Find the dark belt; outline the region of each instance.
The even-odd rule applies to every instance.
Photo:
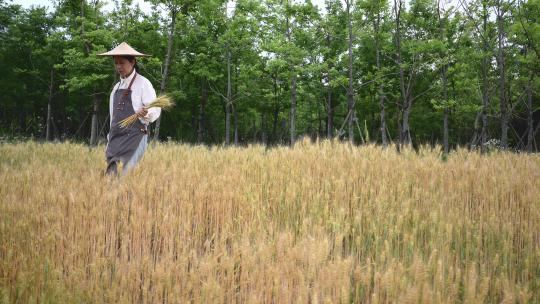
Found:
[[[148,130],[144,128],[141,128],[140,130],[142,133],[147,135],[148,134]]]

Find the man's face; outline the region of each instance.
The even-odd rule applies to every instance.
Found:
[[[116,69],[119,74],[123,77],[128,77],[131,72],[135,64],[135,61],[131,62],[125,58],[120,56],[114,56],[114,60]]]

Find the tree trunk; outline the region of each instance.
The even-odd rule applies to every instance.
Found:
[[[396,60],[399,67],[399,79],[400,91],[402,100],[401,109],[401,124],[399,128],[399,140],[401,144],[405,145],[409,145],[411,141],[409,127],[409,121],[410,111],[411,105],[409,100],[410,94],[409,89],[405,87],[405,79],[404,70],[402,66],[401,41],[401,18],[402,4],[401,0],[394,0],[394,7],[396,16],[395,41],[397,52]]]
[[[527,124],[528,128],[527,141],[527,151],[531,154],[533,150],[534,132],[533,110],[532,99],[532,76],[531,79],[528,84],[526,89],[527,93]]]
[[[479,137],[479,133],[481,134],[480,119],[481,121],[482,115],[482,111],[478,112],[475,118],[474,126],[474,130],[473,137],[470,143],[470,149],[475,149],[478,144],[479,138],[480,140],[481,135]]]
[[[235,146],[238,146],[239,142],[239,121],[237,109],[235,104],[231,104],[232,106],[233,111],[234,127],[234,142]],[[238,93],[238,81],[239,73],[238,64],[238,60],[235,60],[234,66],[235,66],[234,72],[235,70],[234,93],[235,97]],[[256,135],[256,124],[254,119],[254,138]],[[232,99],[232,94],[231,97]],[[255,142],[255,137],[254,140]]]
[[[496,9],[497,15],[497,24],[498,46],[498,56],[497,60],[499,71],[499,92],[500,100],[501,122],[501,149],[507,149],[508,145],[508,126],[509,116],[507,104],[506,83],[505,72],[504,43],[505,36],[504,29],[504,13],[503,9],[501,5],[501,0],[498,0]]]
[[[382,145],[386,147],[388,144],[388,140],[386,132],[387,129],[386,124],[385,99],[384,88],[384,84],[381,80],[379,83],[378,91],[380,114],[380,130]],[[381,74],[380,51],[379,29],[380,27],[380,20],[381,18],[379,10],[377,14],[377,19],[375,23],[374,22],[375,36],[376,62],[378,75],[379,77]]]
[[[201,81],[201,101],[199,109],[198,127],[197,138],[197,143],[200,144],[203,142],[204,129],[205,109],[206,104],[208,99],[208,88],[206,83],[206,79],[203,78]]]
[[[283,145],[286,144],[286,137],[287,127],[287,123],[286,119],[282,119],[281,122],[281,126],[279,134],[279,143]]]
[[[26,111],[24,110],[20,111],[19,112],[19,124],[20,128],[18,132],[19,132],[20,135],[24,135],[26,132],[27,125],[26,120]]]
[[[486,151],[485,143],[487,142],[488,116],[487,118],[489,103],[488,75],[489,61],[489,47],[487,37],[483,36],[483,47],[482,70],[482,84],[483,82],[482,91],[482,127],[480,139],[481,153],[485,153]],[[487,5],[484,1],[483,6],[483,31],[485,36],[488,30],[487,26],[488,16]]]
[[[332,101],[332,90],[330,86],[328,86],[327,99],[327,137],[331,139],[334,135],[333,134],[334,124],[333,117],[334,117]]]
[[[88,42],[87,42],[85,38],[84,23],[85,16],[83,15],[85,14],[86,0],[81,0],[81,37],[83,41],[83,45],[85,49],[85,56],[88,56],[90,53],[90,46]]]
[[[410,112],[410,104],[408,104],[404,109],[402,117],[402,132],[403,144],[407,146],[411,145],[410,128],[409,124]]]
[[[411,104],[407,97],[406,100],[406,104],[403,111],[402,120],[402,129],[401,127],[402,135],[402,143],[405,145],[409,145],[413,142],[412,141],[410,133],[410,124],[409,124],[411,109]]]
[[[51,133],[52,113],[52,99],[53,93],[52,95],[53,89],[54,73],[54,69],[51,69],[50,83],[49,86],[49,95],[47,108],[47,112],[46,133],[46,141],[50,141],[51,139]]]
[[[179,9],[176,7],[170,7],[171,17],[171,22],[168,37],[167,54],[166,52],[165,63],[161,82],[160,89],[160,95],[164,93],[166,88],[166,84],[168,77],[170,64],[171,60],[174,41],[174,36],[176,24],[176,19]],[[154,140],[159,140],[159,133],[160,129],[161,115],[156,122],[154,136]]]
[[[292,72],[291,85],[291,98],[290,121],[290,142],[291,148],[295,143],[295,133],[296,105],[297,83],[295,67],[294,67],[292,62],[289,62],[291,66],[290,67]],[[291,27],[288,14],[287,12],[286,19],[286,37],[289,44],[291,43]],[[287,0],[287,8],[289,5],[289,0]]]
[[[443,98],[445,102],[444,108],[443,129],[443,145],[444,153],[446,156],[449,152],[449,121],[448,123],[449,117],[448,97],[447,82],[447,76],[446,74],[447,70],[447,66],[445,65],[442,70],[441,75],[442,73],[443,87]]]
[[[295,129],[296,107],[296,85],[297,87],[296,79],[296,75],[293,75],[293,77],[291,81],[291,100],[290,121],[290,145],[293,146],[295,145]]]
[[[232,106],[233,114],[234,133],[234,144],[236,147],[239,143],[239,139],[238,124],[238,114],[235,106],[234,105]]]
[[[353,37],[352,33],[351,8],[352,4],[352,0],[346,0],[347,17],[348,37],[348,83],[347,98],[349,118],[348,123],[348,138],[350,143],[354,143],[354,127],[353,123],[355,118],[354,100],[353,83],[353,64],[352,43]]]
[[[93,90],[94,95],[93,102],[93,112],[92,117],[91,128],[90,145],[93,146],[97,143],[97,131],[98,127],[97,114],[97,107],[98,107],[96,99],[96,89]],[[85,36],[84,21],[85,23],[85,14],[86,0],[81,0],[81,36],[83,43],[85,57],[89,56],[91,50],[90,45],[86,39]]]
[[[482,153],[486,152],[485,149],[485,143],[487,142],[487,138],[488,118],[487,116],[489,104],[487,71],[488,67],[487,67],[489,63],[487,58],[483,58],[482,63],[482,75],[483,81],[482,96],[482,125],[480,139],[481,151]]]
[[[96,93],[93,98],[93,109],[91,125],[91,130],[90,145],[94,147],[97,143],[98,127],[98,113],[99,99]]]
[[[319,106],[317,106],[317,119],[318,123],[317,138],[321,138],[325,136],[325,132],[323,128],[323,119],[321,111]]]
[[[396,124],[398,129],[397,132],[397,147],[398,153],[401,149],[402,139],[402,126],[401,121],[402,111],[400,108],[399,111],[396,111]]]
[[[225,101],[226,102],[225,107],[226,116],[225,131],[226,134],[225,139],[225,143],[226,145],[230,145],[230,118],[232,93],[231,80],[231,56],[230,51],[227,47],[227,97]]]
[[[449,131],[448,120],[449,118],[448,91],[447,70],[448,66],[445,62],[441,70],[441,75],[443,86],[443,94],[444,106],[443,129],[443,147],[444,155],[448,155],[449,151]],[[437,3],[438,8],[437,11],[439,26],[439,35],[441,41],[445,41],[444,32],[444,25],[443,20],[441,16],[441,1],[439,0]],[[443,54],[443,58],[446,59],[446,54],[447,53]]]
[[[275,105],[274,109],[273,118],[272,135],[271,137],[273,142],[277,142],[278,140],[277,128],[279,116],[279,111],[280,109],[279,105]]]
[[[261,139],[263,144],[266,145],[267,143],[266,123],[266,116],[264,110],[261,114]]]
[[[450,112],[448,107],[445,107],[444,109],[443,128],[443,145],[444,153],[446,156],[449,152],[449,112]]]
[[[253,119],[253,123],[252,127],[253,129],[252,138],[252,143],[256,143],[257,141],[257,129],[256,118]]]
[[[330,84],[331,80],[330,71],[331,73],[332,64],[330,61],[329,64],[328,72],[326,77],[327,83],[327,111],[326,134],[327,138],[333,138],[334,118],[333,108],[332,101],[332,88]],[[326,37],[327,46],[330,47],[331,41],[330,36],[328,33]]]
[[[379,89],[379,98],[380,118],[380,130],[382,145],[386,147],[388,144],[388,138],[386,133],[387,127],[386,120],[385,101],[385,97],[383,91],[382,92],[384,84],[380,84]]]

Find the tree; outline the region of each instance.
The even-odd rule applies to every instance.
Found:
[[[269,22],[265,28],[268,33],[265,37],[267,41],[263,47],[271,62],[275,60],[276,66],[283,66],[282,63],[286,64],[283,75],[288,84],[288,88],[290,100],[289,125],[289,142],[293,147],[296,140],[297,99],[298,95],[298,78],[302,71],[302,65],[307,55],[307,51],[302,46],[301,40],[307,37],[305,31],[310,25],[310,17],[313,17],[316,13],[314,6],[309,2],[302,4],[298,4],[288,0],[282,1],[270,0],[266,2],[267,7],[265,19]]]
[[[535,138],[539,130],[540,122],[534,126],[534,113],[538,111],[538,106],[535,108],[533,96],[538,94],[540,86],[540,79],[538,73],[540,69],[540,28],[538,28],[540,11],[540,1],[533,1],[521,2],[515,12],[515,22],[510,28],[510,32],[509,37],[512,37],[511,42],[516,44],[520,51],[516,55],[519,72],[519,76],[517,84],[524,92],[523,96],[525,101],[526,123],[526,137],[525,151],[531,152],[535,149]]]
[[[386,103],[387,97],[385,93],[385,85],[388,81],[387,76],[389,69],[383,65],[383,54],[384,49],[389,47],[386,44],[388,40],[388,35],[385,22],[388,17],[388,0],[368,0],[360,3],[362,11],[365,16],[367,25],[368,37],[366,43],[372,43],[375,54],[375,70],[372,76],[373,76],[377,88],[375,93],[378,99],[378,104],[380,113],[379,116],[380,123],[379,130],[382,145],[387,146],[389,142],[387,134],[388,130],[387,123],[387,105]]]
[[[330,0],[326,2],[326,13],[321,21],[322,32],[320,45],[324,46],[321,51],[323,59],[323,67],[324,71],[322,76],[326,91],[326,135],[329,139],[334,137],[335,110],[339,99],[338,91],[341,87],[341,77],[339,67],[341,64],[340,59],[340,55],[345,48],[346,35],[347,25],[341,0]]]
[[[508,101],[506,73],[505,58],[505,42],[506,38],[505,27],[505,21],[507,10],[506,4],[501,0],[495,0],[495,9],[497,28],[497,39],[498,43],[497,52],[497,62],[499,73],[499,98],[501,122],[501,148],[507,149],[508,145],[508,131],[509,117],[511,114],[508,108]]]
[[[470,146],[477,146],[479,141],[480,148],[482,153],[486,152],[486,145],[488,134],[488,116],[491,98],[490,91],[490,79],[491,67],[490,63],[492,55],[491,51],[494,40],[494,32],[493,27],[489,19],[488,2],[484,0],[480,0],[467,6],[462,2],[459,3],[469,18],[470,24],[475,30],[474,34],[476,42],[480,50],[480,63],[479,72],[480,70],[482,108],[479,117],[481,120],[481,129],[479,137],[476,131]],[[480,24],[478,24],[476,20],[480,20]]]
[[[356,119],[355,106],[354,101],[353,78],[353,49],[352,51],[354,37],[353,36],[352,12],[353,0],[345,0],[347,22],[348,38],[347,42],[348,48],[348,79],[347,98],[348,110],[347,114],[348,124],[348,137],[350,142],[353,143],[354,141],[354,127],[353,123]]]
[[[167,35],[167,51],[164,64],[160,87],[160,95],[165,93],[169,73],[169,69],[173,52],[175,32],[176,32],[176,26],[177,18],[179,13],[186,15],[195,3],[195,0],[148,0],[156,6],[163,6],[169,17]],[[159,133],[161,120],[160,116],[156,122],[154,137],[155,141],[159,139]]]
[[[248,0],[242,0],[234,2],[234,8],[225,6],[227,13],[225,25],[225,31],[219,39],[219,43],[222,47],[226,63],[226,95],[214,89],[225,101],[225,144],[230,145],[231,122],[231,110],[234,118],[234,144],[238,146],[239,136],[238,124],[239,124],[237,100],[243,97],[251,95],[246,91],[239,91],[239,86],[238,79],[241,73],[249,73],[254,76],[253,70],[248,68],[246,63],[253,62],[257,57],[254,47],[259,26],[256,18],[260,13],[260,9],[259,5],[256,1]],[[249,82],[249,77],[244,79]],[[233,84],[235,89],[233,95]],[[239,63],[244,61],[244,65]],[[237,80],[233,83],[233,78]]]
[[[96,55],[105,52],[112,43],[113,38],[111,31],[105,26],[105,17],[101,11],[101,5],[97,0],[90,5],[84,0],[82,0],[78,8],[71,3],[66,3],[60,10],[62,14],[61,17],[68,33],[72,38],[70,42],[64,50],[63,57],[63,62],[56,66],[65,70],[66,76],[64,83],[61,88],[66,89],[70,92],[79,94],[82,96],[92,98],[92,114],[90,138],[90,145],[96,145],[98,136],[98,122],[99,104],[103,102],[108,93],[104,88],[109,88],[111,81],[110,64],[107,59]]]
[[[477,0],[470,2],[458,1],[459,8],[428,0],[394,0],[393,6],[386,0],[325,0],[326,12],[320,13],[310,1],[276,0],[257,1],[253,0],[151,0],[154,11],[146,15],[132,0],[115,0],[115,9],[109,13],[101,12],[102,0],[57,1],[52,14],[39,7],[26,8],[0,0],[0,59],[3,63],[0,75],[2,102],[0,109],[0,133],[12,136],[38,136],[46,139],[90,137],[91,144],[95,144],[107,125],[106,108],[101,106],[117,79],[109,59],[95,56],[126,40],[137,49],[154,56],[138,60],[138,69],[162,92],[173,96],[178,105],[160,119],[153,138],[165,137],[188,142],[238,144],[259,140],[267,144],[293,144],[299,136],[347,136],[350,141],[376,133],[375,140],[385,145],[397,137],[398,146],[442,142],[445,155],[455,145],[468,144],[485,152],[497,137],[503,147],[535,151],[539,133],[537,96],[538,88],[538,0],[516,2]]]
[[[200,99],[197,123],[197,143],[203,143],[206,135],[210,135],[207,131],[209,124],[209,103],[211,96],[210,92],[218,92],[215,88],[216,82],[224,77],[224,67],[222,57],[223,52],[219,40],[225,31],[225,19],[226,13],[224,10],[225,1],[219,0],[206,0],[198,3],[198,9],[192,14],[186,29],[186,38],[189,43],[186,50],[190,73],[195,77],[194,82],[199,89]]]

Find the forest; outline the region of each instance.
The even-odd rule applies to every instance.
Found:
[[[494,148],[533,152],[539,149],[540,109],[539,96],[540,0],[502,0],[326,0],[321,8],[310,1],[274,0],[148,0],[152,8],[148,13],[130,0],[113,1],[113,9],[107,11],[103,0],[54,0],[49,8],[38,6],[25,8],[16,2],[0,0],[0,136],[2,141],[34,139],[44,141],[74,140],[94,145],[105,142],[109,128],[108,97],[118,78],[111,59],[97,56],[124,41],[139,51],[153,56],[138,60],[137,71],[150,80],[158,94],[169,94],[177,104],[152,126],[151,140],[204,144],[245,145],[255,143],[270,145],[292,145],[302,137],[314,139],[334,138],[358,145],[372,143],[383,145],[440,145],[445,153],[460,146],[484,152]]]

